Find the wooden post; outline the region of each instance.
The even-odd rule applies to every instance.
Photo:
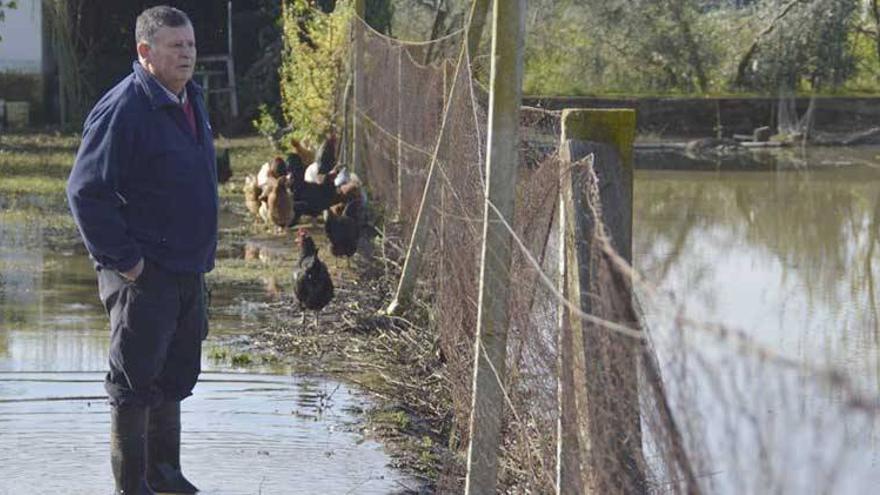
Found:
[[[232,0],[227,1],[227,34],[228,50],[227,77],[230,90],[230,104],[231,116],[234,118],[238,117],[238,108],[237,87],[235,78],[234,57],[233,53],[232,12]]]
[[[639,341],[615,333],[582,320],[570,310],[566,310],[571,336],[564,334],[559,339],[564,345],[570,337],[572,353],[561,352],[561,362],[573,371],[560,369],[561,404],[558,493],[646,493],[641,434],[637,365]],[[635,129],[635,112],[631,110],[565,110],[563,114],[563,144],[561,152],[563,162],[573,164],[592,156],[592,166],[599,181],[598,188],[602,219],[594,218],[588,195],[591,176],[586,164],[572,167],[562,174],[562,207],[565,229],[566,297],[574,301],[586,313],[592,312],[597,262],[593,252],[595,223],[600,220],[605,226],[617,253],[627,261],[631,260],[632,197],[632,146]],[[568,458],[577,447],[580,469]]]
[[[363,110],[364,96],[364,27],[360,24],[365,21],[365,0],[354,0],[355,15],[359,18],[355,20],[354,47],[354,90],[352,120],[352,142],[351,165],[352,171],[357,173],[363,181],[367,179],[367,175],[363,169],[363,127],[360,122],[359,112]]]
[[[469,495],[495,494],[498,463],[497,457],[500,441],[505,400],[506,350],[509,319],[509,304],[512,234],[500,220],[513,221],[518,163],[519,112],[523,71],[523,44],[525,0],[511,0],[506,2],[495,1],[493,11],[493,40],[489,106],[486,202],[485,207],[478,318],[474,358],[475,362],[467,473],[465,491]]]
[[[401,214],[403,206],[403,183],[404,179],[403,166],[403,139],[401,135],[403,128],[402,122],[403,116],[403,107],[402,103],[403,97],[402,87],[403,83],[403,55],[404,45],[398,46],[398,72],[397,85],[398,95],[397,99],[396,130],[396,163],[397,167],[396,188],[396,208],[393,220],[397,222],[402,218]]]
[[[558,361],[557,393],[558,398],[556,494],[561,495],[572,495],[584,493],[584,476],[580,448],[577,411],[575,400],[575,381],[574,370],[582,366],[582,358],[574,353],[570,312],[565,304],[559,303]],[[566,260],[568,224],[566,214],[570,214],[565,207],[565,196],[560,188],[557,226],[559,234],[558,256],[559,260],[558,285],[561,294],[565,294],[568,281],[566,274],[567,264]],[[581,358],[576,364],[575,357]]]

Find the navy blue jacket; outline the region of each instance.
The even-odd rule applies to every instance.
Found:
[[[183,109],[138,62],[133,62],[134,71],[100,99],[85,121],[82,140],[67,186],[67,196],[72,213],[89,253],[99,266],[127,272],[144,256],[171,271],[182,273],[204,273],[213,269],[217,240],[218,216],[217,181],[213,141],[200,86],[191,81],[187,85],[187,95],[193,106],[199,136],[192,135]]]

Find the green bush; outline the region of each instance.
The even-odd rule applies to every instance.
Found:
[[[352,11],[351,2],[339,1],[333,13],[329,15],[310,7],[306,0],[286,0],[282,7],[282,29],[284,43],[280,73],[281,106],[285,122],[292,127],[294,138],[318,143],[331,125],[338,125],[342,114],[342,96],[347,76],[349,24]],[[282,143],[285,148],[290,143]]]

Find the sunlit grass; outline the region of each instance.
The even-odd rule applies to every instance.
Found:
[[[0,149],[19,149],[24,148],[48,151],[53,150],[65,150],[69,151],[71,155],[75,153],[81,139],[80,134],[44,133],[9,133],[0,135]]]
[[[292,257],[288,260],[273,260],[270,264],[259,260],[250,260],[230,258],[219,259],[214,269],[208,276],[209,281],[217,283],[255,283],[262,284],[274,277],[281,288],[288,283],[292,277],[294,261]]]
[[[2,177],[17,176],[34,176],[67,177],[72,167],[75,156],[73,152],[68,153],[56,151],[46,152],[41,150],[23,151],[0,151],[0,173]]]
[[[15,194],[45,195],[56,197],[63,202],[64,198],[66,182],[66,178],[39,176],[4,176],[0,182],[0,194],[10,195]]]
[[[26,209],[0,209],[0,224],[7,225],[18,225],[30,227],[37,226],[55,229],[66,229],[75,230],[75,225],[71,216],[67,211],[55,211],[49,212],[31,208]]]

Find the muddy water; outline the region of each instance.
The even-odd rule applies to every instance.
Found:
[[[108,449],[109,415],[102,384],[108,344],[107,321],[97,298],[94,271],[82,251],[57,252],[45,249],[42,233],[28,222],[0,222],[0,494],[39,493],[92,494],[112,491]],[[389,459],[379,444],[366,438],[355,424],[358,412],[367,406],[367,398],[342,384],[328,380],[288,374],[284,370],[232,369],[205,358],[203,375],[193,396],[183,403],[184,444],[181,452],[187,472],[205,494],[294,494],[397,493],[406,487],[417,488],[417,482],[388,467]],[[228,291],[216,286],[213,303],[219,309],[214,316],[210,340],[244,332],[253,321],[251,312],[239,309],[263,298],[262,292]]]
[[[880,485],[880,412],[875,401],[880,389],[880,318],[877,283],[880,272],[880,152],[878,148],[816,150],[810,153],[782,156],[749,171],[736,171],[726,166],[695,170],[637,170],[634,191],[634,262],[661,297],[644,300],[671,396],[704,481],[717,493],[875,493]],[[756,346],[747,350],[712,331],[708,323],[717,323],[746,335]],[[836,369],[849,383],[817,378],[817,370]],[[702,324],[685,325],[675,317],[684,315]],[[778,357],[761,355],[761,348]]]

